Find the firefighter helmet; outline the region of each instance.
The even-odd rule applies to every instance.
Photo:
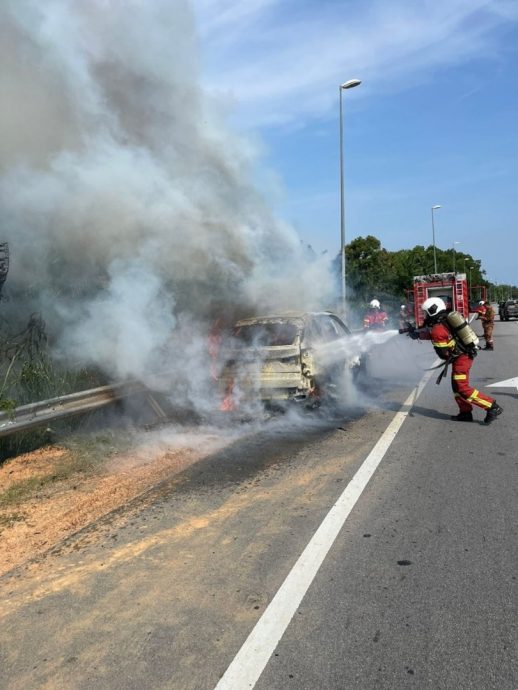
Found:
[[[375,308],[379,309],[380,307],[380,303],[377,299],[373,299],[372,301],[371,299],[370,305],[369,303],[370,308]]]
[[[484,300],[480,300],[479,303],[480,306],[482,306],[486,304]]]
[[[434,317],[441,312],[446,311],[446,305],[444,301],[440,298],[434,297],[426,299],[422,306],[422,310],[430,317]]]

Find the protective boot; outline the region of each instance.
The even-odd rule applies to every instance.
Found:
[[[495,400],[492,405],[488,410],[485,417],[484,422],[487,425],[491,423],[503,412],[503,408],[498,405]]]
[[[490,346],[489,344],[487,345],[482,349],[486,350],[490,350],[493,351],[494,349],[493,345],[491,344]]]
[[[473,416],[471,411],[469,412],[461,412],[457,415],[453,415],[449,418],[454,421],[467,422],[472,422],[473,420]]]

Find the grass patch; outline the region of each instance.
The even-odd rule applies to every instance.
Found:
[[[3,529],[11,527],[14,523],[25,521],[25,514],[18,512],[14,512],[4,515],[0,515],[0,534]]]
[[[134,437],[126,431],[121,430],[117,432],[109,430],[98,434],[76,435],[66,439],[59,445],[65,449],[65,453],[51,464],[47,473],[28,478],[15,483],[0,494],[0,508],[18,505],[54,488],[58,488],[60,483],[70,480],[75,477],[87,477],[101,474],[106,461],[118,453],[127,452],[132,446]]]
[[[60,445],[66,449],[68,455],[72,457],[79,466],[86,469],[91,468],[96,468],[115,454],[129,451],[134,445],[134,437],[132,433],[122,429],[117,430],[107,429],[101,432],[95,433],[75,434],[63,439]]]
[[[32,496],[50,481],[50,476],[41,475],[29,478],[15,483],[3,492],[0,495],[0,508],[18,504]]]
[[[135,444],[134,435],[126,430],[116,430],[108,429],[94,434],[75,434],[64,439],[60,445],[66,450],[65,454],[58,462],[59,466],[65,471],[87,475],[96,473],[102,470],[107,461],[115,455],[128,452]]]
[[[30,499],[51,485],[63,480],[67,479],[74,473],[65,465],[52,468],[49,474],[36,476],[25,479],[15,483],[0,494],[0,508],[19,504],[26,500]]]
[[[34,450],[43,446],[49,442],[51,436],[46,428],[41,427],[28,432],[21,432],[0,439],[0,465],[8,459],[27,452]]]

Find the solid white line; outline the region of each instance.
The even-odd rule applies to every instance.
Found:
[[[394,439],[408,414],[433,372],[429,371],[408,397],[370,453],[336,502],[332,507],[250,634],[218,683],[214,690],[249,690],[254,687],[301,602],[347,518]]]

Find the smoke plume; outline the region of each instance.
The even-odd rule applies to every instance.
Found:
[[[318,309],[332,298],[333,286],[327,267],[318,260],[309,261],[294,230],[274,217],[250,181],[255,160],[253,146],[230,132],[216,105],[200,87],[200,67],[195,25],[187,0],[90,0],[82,3],[65,0],[4,0],[0,10],[0,63],[2,90],[0,157],[0,240],[10,243],[11,263],[8,285],[12,298],[1,309],[11,317],[38,310],[49,326],[55,354],[77,364],[98,366],[112,378],[145,377],[149,371],[169,370],[176,385],[189,400],[202,397],[206,374],[200,373],[209,326],[216,318],[288,309]]]

